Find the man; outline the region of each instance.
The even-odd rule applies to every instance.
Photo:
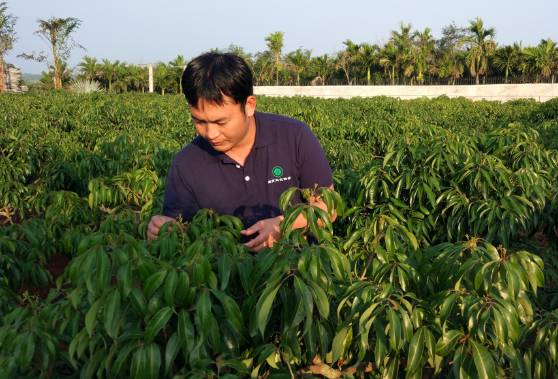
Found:
[[[246,238],[252,238],[244,244],[255,253],[272,245],[280,238],[280,223],[283,219],[277,204],[282,192],[290,187],[309,188],[316,186],[333,188],[331,170],[324,153],[317,139],[306,124],[288,117],[265,113],[256,112],[256,99],[253,93],[253,80],[250,68],[242,58],[232,54],[206,53],[189,62],[182,76],[182,86],[198,136],[177,154],[169,170],[164,197],[164,215],[153,216],[148,226],[148,236],[150,240],[156,238],[162,225],[179,217],[189,221],[199,209],[210,208],[221,214],[229,214],[239,217],[247,228],[241,232]],[[303,215],[296,219],[292,228],[304,228],[307,223]],[[323,209],[327,209],[323,201],[318,198],[310,201]],[[298,194],[294,201],[302,202]]]

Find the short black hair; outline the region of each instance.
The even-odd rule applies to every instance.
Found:
[[[253,95],[253,77],[252,72],[246,61],[239,56],[231,53],[221,53],[209,52],[201,55],[190,61],[183,72],[181,81],[184,95],[191,106],[196,107],[200,98],[220,105],[224,103],[223,95],[230,97],[240,104],[243,110],[249,96]]]

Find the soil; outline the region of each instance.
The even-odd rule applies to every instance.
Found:
[[[26,283],[23,283],[18,293],[23,294],[26,290],[31,295],[37,296],[42,299],[45,299],[48,295],[49,291],[56,286],[56,279],[64,273],[64,271],[70,260],[69,257],[61,253],[56,253],[50,259],[46,266],[47,271],[51,274],[52,280],[51,279],[46,287],[34,287],[30,286]]]

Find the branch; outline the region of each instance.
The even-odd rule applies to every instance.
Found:
[[[39,62],[43,62],[47,60],[47,57],[45,53],[41,51],[42,52],[37,53],[33,52],[29,53],[22,53],[16,56],[19,58],[22,58],[27,60],[31,60]]]

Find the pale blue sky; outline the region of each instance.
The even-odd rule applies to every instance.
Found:
[[[69,65],[74,66],[86,55],[131,63],[145,63],[170,60],[182,53],[188,59],[213,47],[225,48],[231,43],[242,46],[250,53],[265,50],[265,36],[274,31],[285,32],[285,52],[301,47],[311,49],[314,55],[334,52],[342,49],[342,42],[348,38],[356,42],[385,43],[391,30],[397,29],[401,22],[411,23],[415,29],[432,28],[434,36],[439,37],[442,27],[453,22],[463,27],[472,19],[478,16],[484,20],[486,25],[496,29],[496,41],[505,44],[522,41],[524,45],[536,45],[543,37],[558,40],[558,0],[470,0],[458,2],[435,0],[412,1],[404,0],[379,1],[337,0],[310,1],[306,0],[259,1],[253,0],[232,1],[218,0],[187,1],[171,0],[100,0],[94,1],[72,0],[7,0],[8,11],[19,18],[17,24],[18,40],[6,60],[20,67],[27,73],[38,73],[46,68],[46,64],[26,61],[15,56],[23,52],[48,51],[47,43],[32,33],[37,29],[37,19],[52,17],[76,17],[82,20],[82,25],[75,35],[75,40],[88,50],[74,50]]]

